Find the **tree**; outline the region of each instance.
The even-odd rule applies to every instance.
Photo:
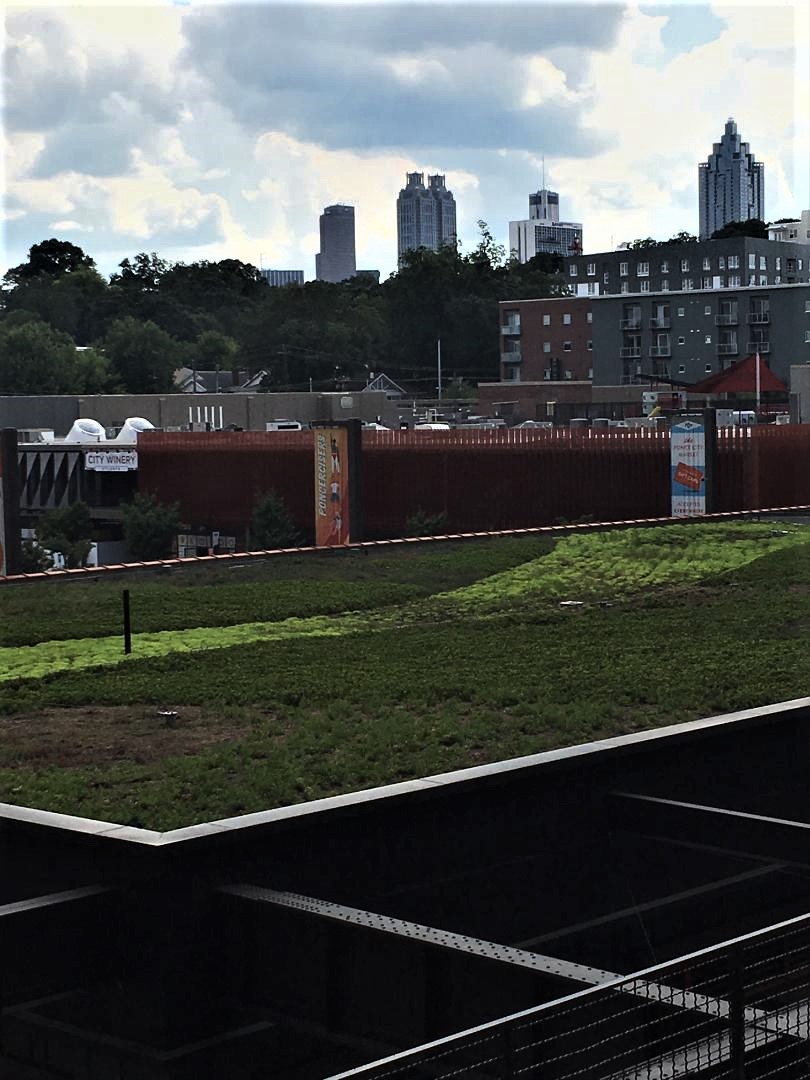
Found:
[[[760,219],[753,218],[745,220],[728,222],[722,227],[712,233],[711,239],[723,239],[735,237],[749,237],[763,239],[768,239],[768,226]]]
[[[71,243],[53,238],[32,246],[29,250],[28,262],[10,269],[4,276],[4,280],[7,284],[18,285],[25,281],[42,277],[58,278],[82,268],[95,269],[95,264],[92,258],[84,253],[81,248]]]
[[[125,259],[119,264],[120,274],[113,274],[110,280],[111,285],[120,284],[122,287],[138,291],[153,292],[158,290],[171,267],[169,263],[159,257],[155,251],[150,254],[142,252],[135,256],[133,260]]]
[[[68,335],[54,330],[41,321],[29,321],[16,325],[6,322],[0,324],[0,392],[8,394],[53,394],[79,392],[77,351],[73,342]]]
[[[217,331],[209,330],[199,335],[193,347],[194,362],[199,369],[211,371],[232,370],[235,365],[239,347],[238,342],[232,338]]]
[[[135,495],[132,503],[122,505],[124,533],[131,555],[137,560],[153,560],[171,556],[175,539],[182,526],[180,517],[179,504],[164,504],[158,501],[154,495],[140,493]]]
[[[26,539],[21,542],[20,573],[36,573],[45,571],[51,568],[53,564],[52,557],[38,544],[34,541]]]
[[[667,243],[680,244],[693,244],[699,242],[699,237],[684,231],[680,231],[671,237]]]
[[[150,321],[139,321],[129,315],[112,323],[103,341],[103,348],[111,364],[114,375],[119,378],[126,392],[133,393],[163,393],[171,389],[173,382],[173,374],[181,358],[178,341]]]
[[[49,511],[42,516],[37,527],[37,540],[40,546],[50,551],[63,554],[67,568],[83,567],[92,546],[92,522],[88,508],[83,502],[77,502],[68,507]]]
[[[273,490],[269,490],[255,505],[250,527],[250,546],[255,550],[295,547],[300,545],[301,539],[291,514],[283,499]]]

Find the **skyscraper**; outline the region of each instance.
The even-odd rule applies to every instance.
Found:
[[[316,279],[331,282],[340,282],[356,274],[355,232],[354,206],[337,204],[326,207],[319,219],[320,235],[320,251],[316,256]]]
[[[544,188],[529,195],[529,219],[509,222],[509,249],[521,263],[525,263],[541,252],[568,257],[582,253],[583,229],[581,222],[559,222],[559,194]]]
[[[424,187],[424,173],[409,173],[406,177],[406,187],[400,191],[397,204],[398,260],[401,266],[405,251],[424,247],[436,252],[444,245],[454,246],[456,241],[456,204],[452,193],[445,187],[445,175],[428,175],[428,188]]]
[[[756,160],[749,150],[749,144],[741,141],[734,118],[728,118],[721,141],[713,144],[713,150],[706,162],[699,165],[699,239],[709,239],[714,231],[733,221],[742,221],[754,218],[764,220],[764,165]]]

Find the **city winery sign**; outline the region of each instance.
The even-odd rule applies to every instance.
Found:
[[[85,470],[109,472],[123,472],[138,469],[138,456],[136,450],[87,450],[84,456]]]

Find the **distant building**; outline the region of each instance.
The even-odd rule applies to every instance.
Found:
[[[356,277],[363,277],[371,280],[377,284],[379,284],[380,278],[380,271],[377,270],[360,269],[356,271]]]
[[[406,179],[406,187],[400,191],[397,203],[398,262],[401,266],[404,252],[422,247],[436,252],[444,246],[455,246],[457,234],[455,198],[445,185],[445,176],[438,174],[428,176],[428,186],[424,187],[424,173],[408,173]]]
[[[583,229],[581,223],[559,221],[559,193],[545,189],[529,195],[529,219],[509,222],[509,249],[521,263],[527,262],[539,253],[557,254],[563,256],[580,254],[583,249]]]
[[[768,226],[769,239],[780,241],[790,241],[801,243],[810,244],[810,210],[805,210],[798,219],[776,222]]]
[[[699,237],[705,240],[729,222],[756,219],[765,220],[764,183],[764,165],[756,160],[750,152],[748,143],[742,142],[734,118],[728,118],[721,141],[713,144],[713,150],[706,162],[699,165]]]
[[[564,271],[567,282],[576,294],[592,296],[610,294],[680,291],[762,285],[800,283],[810,281],[810,245],[738,236],[719,240],[708,240],[686,243],[676,241],[657,243],[650,247],[627,249],[570,257],[564,259]]]
[[[278,287],[289,285],[303,285],[304,281],[304,274],[303,270],[286,270],[264,269],[259,271],[269,286]]]
[[[355,226],[354,206],[336,204],[325,208],[319,220],[320,232],[320,251],[316,256],[316,280],[332,282],[340,282],[356,275]]]

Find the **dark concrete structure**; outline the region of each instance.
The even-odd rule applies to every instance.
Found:
[[[696,1075],[752,1080],[805,1078],[810,1030],[810,815],[805,778],[810,698],[164,833],[7,805],[0,807],[0,956],[0,1075],[48,1080],[130,1080],[321,1080],[338,1075],[382,1079],[536,1077],[545,1080]]]
[[[740,237],[721,240],[705,240],[689,243],[658,243],[654,247],[635,250],[624,249],[565,258],[566,281],[578,295],[631,294],[642,292],[690,291],[712,288],[738,288],[743,286],[789,284],[810,282],[810,244]]]

